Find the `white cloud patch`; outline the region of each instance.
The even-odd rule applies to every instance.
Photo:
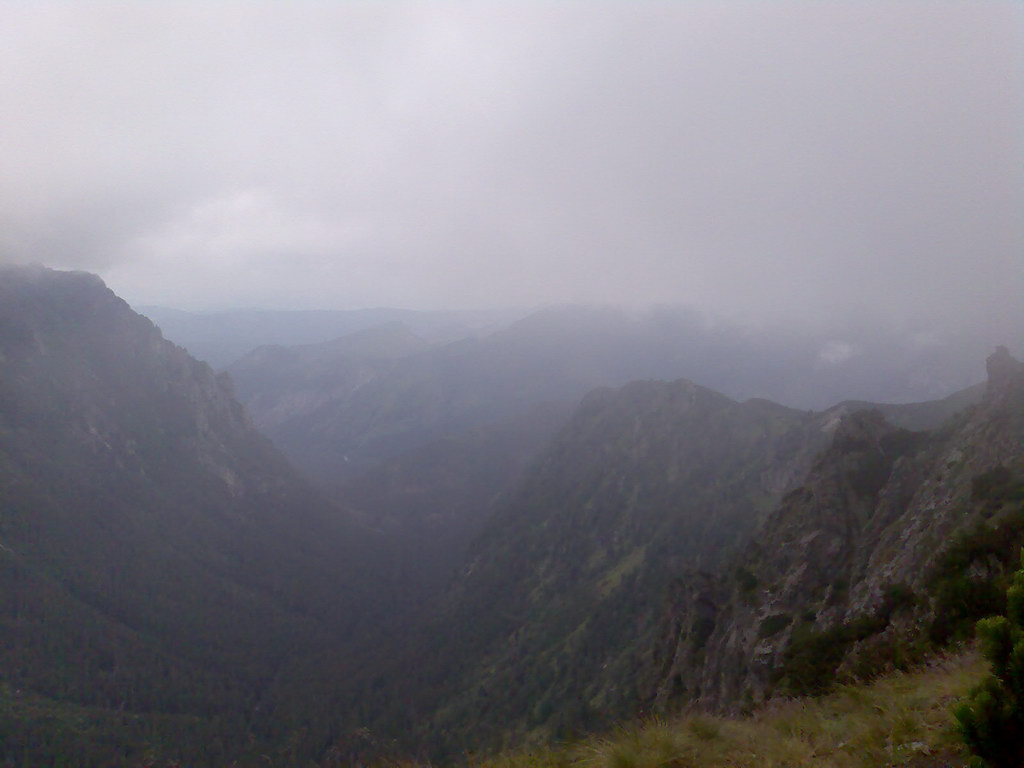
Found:
[[[842,364],[852,359],[858,355],[861,351],[855,346],[847,342],[836,340],[831,340],[822,347],[818,354],[818,360],[819,364],[830,366],[834,366]]]
[[[276,305],[300,299],[306,283],[322,283],[326,276],[332,286],[344,285],[351,292],[351,277],[360,271],[361,252],[366,253],[374,229],[365,222],[328,221],[290,208],[266,190],[251,188],[231,192],[189,207],[163,226],[123,245],[128,255],[108,271],[108,280],[114,289],[137,297],[142,305],[170,295],[178,307],[210,307],[224,301]],[[154,269],[165,278],[158,285],[151,282]],[[326,293],[321,300],[336,301],[339,297]]]
[[[127,244],[126,250],[141,257],[175,261],[188,255],[203,254],[221,263],[226,269],[250,267],[253,258],[275,253],[298,252],[315,258],[343,252],[369,233],[367,227],[324,221],[305,212],[290,210],[270,193],[259,189],[247,189],[230,193],[195,205],[165,227]]]

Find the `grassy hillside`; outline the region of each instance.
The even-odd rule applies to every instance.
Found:
[[[739,718],[686,715],[673,719],[659,719],[624,728],[608,736],[557,748],[500,755],[494,758],[468,760],[473,768],[756,768],[811,766],[818,768],[874,768],[892,766],[951,768],[966,765],[966,756],[955,731],[951,708],[983,675],[987,666],[976,653],[970,651],[937,660],[924,669],[910,673],[895,673],[868,684],[843,686],[830,696],[814,699],[798,699],[776,704],[755,715]]]

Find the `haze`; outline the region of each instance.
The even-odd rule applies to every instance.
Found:
[[[6,4],[0,10],[0,228],[3,260],[96,271],[132,303],[197,308],[240,306],[299,308],[529,306],[554,302],[677,303],[750,320],[820,323],[824,318],[974,328],[995,336],[1024,327],[1022,129],[1024,125],[1023,8],[1013,2],[852,2],[406,4],[402,3]]]

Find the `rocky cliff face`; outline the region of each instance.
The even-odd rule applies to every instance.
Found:
[[[255,495],[296,479],[286,463],[253,428],[226,381],[164,339],[149,321],[134,313],[93,275],[26,268],[7,268],[0,282],[0,406],[0,433],[8,445],[20,440],[21,457],[10,451],[11,469],[37,470],[40,461],[54,462],[53,453],[81,454],[97,465],[119,470],[133,470],[161,479],[177,470],[166,461],[169,453],[187,454],[220,484],[222,492],[233,498]],[[37,455],[25,455],[26,443],[38,444]]]
[[[988,360],[989,379],[983,400],[937,430],[917,433],[891,426],[878,411],[860,411],[843,416],[829,445],[799,488],[790,492],[739,555],[714,575],[691,573],[676,582],[673,606],[666,616],[664,640],[650,666],[656,702],[664,707],[691,701],[709,708],[734,708],[757,703],[776,694],[814,692],[839,675],[861,673],[911,651],[947,618],[956,601],[936,586],[952,556],[960,557],[959,570],[1000,568],[989,549],[964,546],[965,537],[1002,526],[1018,532],[1019,504],[1011,496],[994,502],[978,489],[989,482],[1006,488],[1024,467],[1024,367],[1002,348]],[[972,581],[960,589],[984,589]]]

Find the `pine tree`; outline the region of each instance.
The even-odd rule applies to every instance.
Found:
[[[1007,591],[1007,615],[987,618],[978,622],[977,631],[983,655],[991,662],[991,675],[973,691],[968,701],[958,706],[954,712],[963,739],[974,756],[973,766],[997,768],[1019,768],[1024,765],[1024,552],[1022,552],[1022,569],[1016,572]]]

